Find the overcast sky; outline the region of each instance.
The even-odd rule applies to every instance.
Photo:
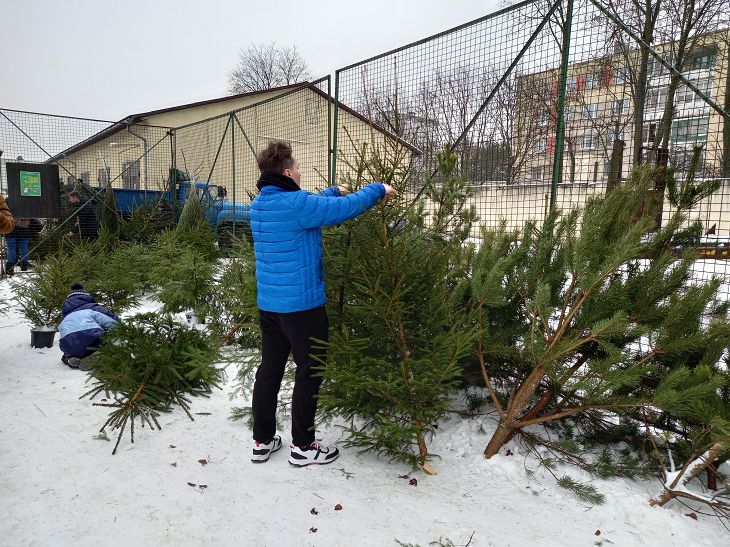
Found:
[[[226,95],[228,71],[236,64],[238,50],[254,43],[275,41],[281,45],[296,45],[317,76],[332,74],[334,70],[488,14],[502,5],[502,0],[368,0],[364,1],[288,0],[248,2],[229,0],[116,0],[3,0],[0,12],[0,50],[2,57],[0,84],[0,107],[111,120],[131,114]]]

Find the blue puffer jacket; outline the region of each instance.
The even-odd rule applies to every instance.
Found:
[[[89,349],[98,346],[102,336],[108,330],[115,326],[119,318],[101,306],[86,292],[82,290],[73,290],[68,296],[62,307],[62,313],[63,319],[59,326],[60,336],[59,345],[65,356],[84,358],[94,351]]]
[[[375,205],[386,194],[382,183],[372,183],[358,191],[341,197],[338,187],[331,187],[316,195],[303,190],[290,190],[274,185],[262,185],[260,194],[251,203],[250,220],[254,243],[259,310],[284,313],[308,310],[326,303],[321,227],[340,223],[353,218]]]

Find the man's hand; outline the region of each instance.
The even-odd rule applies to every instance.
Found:
[[[344,196],[350,193],[350,188],[344,185],[338,185],[337,187],[339,190],[341,196]]]
[[[385,189],[385,194],[383,198],[382,197],[383,202],[387,202],[388,200],[396,195],[397,195],[397,191],[391,186],[389,184],[383,183],[383,185]]]

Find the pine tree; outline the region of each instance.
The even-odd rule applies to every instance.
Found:
[[[113,451],[114,455],[128,424],[133,443],[135,420],[154,429],[161,429],[158,417],[161,412],[169,412],[177,405],[194,421],[190,408],[190,397],[201,396],[207,397],[223,378],[223,370],[214,365],[219,359],[219,346],[215,337],[205,332],[176,323],[171,316],[142,314],[126,319],[105,335],[99,350],[92,355],[93,367],[90,372],[93,382],[93,388],[81,396],[93,399],[101,394],[112,394],[114,403],[95,403],[93,405],[114,408],[101,429],[102,434],[108,428],[120,431]]]
[[[218,257],[218,252],[215,245],[216,239],[216,234],[210,227],[207,221],[206,216],[207,211],[199,196],[192,191],[189,195],[181,213],[175,232],[178,241],[192,247],[198,252],[203,254],[207,259],[212,260]]]
[[[168,313],[176,313],[188,310],[192,310],[197,317],[205,317],[208,304],[212,292],[215,264],[205,255],[198,251],[198,247],[191,246],[188,240],[181,240],[177,231],[161,235],[155,255],[151,273],[159,288],[157,296],[163,304],[163,312]]]
[[[639,166],[632,171],[628,184],[605,197],[588,200],[580,227],[578,211],[550,213],[540,228],[532,221],[519,233],[485,231],[472,265],[470,312],[478,331],[476,352],[484,380],[499,415],[499,423],[484,452],[489,458],[523,428],[575,416],[597,409],[632,413],[635,409],[670,405],[675,393],[667,388],[671,382],[687,405],[701,405],[703,400],[716,396],[716,381],[690,385],[677,384],[672,378],[707,366],[709,377],[718,378],[717,363],[730,335],[725,306],[716,301],[717,281],[689,285],[693,256],[688,253],[678,261],[671,252],[670,241],[687,216],[681,209],[651,238],[644,237],[653,223],[652,212],[637,216],[653,176],[649,169]],[[504,316],[519,319],[504,324]],[[710,317],[709,325],[703,325],[703,317]]]
[[[14,293],[22,311],[26,318],[34,327],[57,327],[61,320],[61,308],[70,290],[71,285],[80,278],[81,267],[62,249],[36,262],[34,272],[30,275],[12,282]]]
[[[454,158],[445,153],[441,158],[439,175],[428,194],[437,205],[427,212],[424,198],[408,205],[405,199],[394,200],[333,230],[325,237],[329,268],[335,268],[337,273],[329,278],[332,327],[320,404],[326,415],[341,415],[350,420],[348,445],[379,453],[414,466],[423,465],[433,456],[428,452],[427,439],[450,406],[450,397],[457,385],[461,370],[460,363],[470,351],[473,337],[464,324],[463,294],[456,291],[458,278],[464,274],[467,250],[463,244],[475,215],[465,204],[470,192],[465,180],[456,174]],[[402,168],[397,150],[375,149],[361,153],[356,171],[360,178],[350,181],[355,189],[365,182],[366,177],[392,184],[404,195],[409,188],[408,172]]]
[[[115,240],[119,239],[120,229],[120,223],[119,214],[117,210],[117,204],[115,194],[112,189],[111,184],[108,184],[104,193],[104,199],[100,206],[100,228],[106,231],[109,237]]]
[[[99,252],[93,256],[89,263],[91,267],[84,278],[80,280],[88,292],[94,296],[101,305],[116,314],[120,314],[138,303],[148,284],[146,280],[147,272],[146,248],[140,245],[119,244],[114,247]],[[79,260],[80,256],[74,256],[75,260]]]
[[[252,243],[245,239],[236,239],[234,244],[232,256],[227,260],[220,276],[215,282],[209,299],[207,314],[211,318],[210,327],[220,336],[224,343],[235,343],[243,348],[261,348],[258,318],[255,269],[255,260]]]

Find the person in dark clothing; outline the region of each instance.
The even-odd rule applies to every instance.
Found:
[[[71,287],[71,291],[62,307],[62,320],[59,326],[60,337],[59,346],[63,353],[62,362],[72,368],[78,368],[82,370],[90,370],[90,362],[84,359],[91,355],[98,347],[104,334],[119,322],[119,317],[99,305],[80,283],[76,283]]]
[[[250,213],[256,263],[257,295],[262,342],[262,361],[256,373],[252,404],[254,422],[252,462],[266,462],[271,454],[281,448],[281,437],[275,434],[277,397],[288,358],[291,352],[297,367],[292,403],[292,442],[289,463],[297,467],[330,463],[338,457],[339,450],[315,441],[314,423],[321,380],[312,370],[325,355],[311,339],[327,342],[329,325],[326,309],[321,227],[340,223],[362,214],[382,199],[387,200],[397,192],[387,184],[372,183],[351,194],[346,187],[333,186],[316,195],[301,189],[299,163],[293,156],[291,146],[283,141],[274,141],[256,156],[261,175],[257,183],[260,194],[252,201]]]
[[[76,207],[76,222],[73,230],[66,234],[70,237],[77,235],[86,240],[95,240],[98,236],[99,227],[94,206],[88,199],[82,196],[77,190],[73,190],[68,195],[69,203]]]
[[[21,271],[27,271],[29,266],[29,242],[43,227],[37,219],[32,219],[18,218],[14,229],[6,236],[6,240],[8,252],[6,266],[6,273],[11,276],[14,272],[15,265],[19,262]]]

